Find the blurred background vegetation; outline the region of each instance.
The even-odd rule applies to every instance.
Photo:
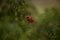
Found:
[[[60,8],[55,7],[47,8],[43,11],[45,12],[39,15],[38,16],[37,13],[37,12],[35,8],[29,1],[30,0],[0,0],[0,40],[60,40]],[[28,23],[26,19],[26,16],[31,16],[33,18],[35,22],[32,24]],[[37,20],[37,15],[38,17],[38,18]]]

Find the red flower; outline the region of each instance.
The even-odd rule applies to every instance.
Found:
[[[27,17],[27,21],[31,23],[35,22],[34,21],[31,17]]]

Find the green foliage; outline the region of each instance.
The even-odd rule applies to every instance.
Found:
[[[28,16],[29,12],[28,13],[26,8],[28,7],[25,5],[29,5],[26,3],[26,0],[2,0],[0,7],[0,18],[7,16],[9,16],[13,19],[12,20],[16,18],[17,16],[17,19],[21,19],[21,14],[23,18],[26,16],[26,13]]]
[[[26,19],[26,16],[30,15],[28,16],[34,16],[31,14],[34,12],[31,13],[30,14],[31,10],[35,12],[33,13],[37,12],[36,11],[33,5],[32,7],[28,2],[30,1],[26,0],[0,0],[0,40],[60,40],[60,9],[58,8],[54,8],[56,7],[51,8],[47,9],[49,8],[46,9],[44,14],[43,15],[39,15],[39,17],[42,17],[38,19],[41,19],[37,21],[42,23],[38,23],[34,22],[33,24],[28,23]],[[27,9],[32,9],[30,10]],[[45,15],[45,16],[44,17],[44,15]],[[42,21],[41,22],[41,20],[42,20]]]
[[[27,28],[26,27],[28,22],[26,20],[26,16],[31,14],[27,11],[28,5],[26,2],[28,1],[26,0],[0,0],[0,23],[1,21],[0,26],[0,33],[1,37],[0,35],[0,40],[19,40],[21,35],[23,35],[24,31],[26,31]]]
[[[60,26],[60,20],[59,22],[60,18],[59,19],[60,15],[60,9],[58,8],[54,8],[54,7],[50,9],[46,9],[45,12],[46,12],[45,15],[46,15],[44,21],[43,19],[41,26],[42,24],[42,30],[41,28],[43,37],[45,36],[46,40],[60,40],[59,37],[60,39],[59,35],[60,36],[59,32],[58,32],[60,28],[59,24]]]

